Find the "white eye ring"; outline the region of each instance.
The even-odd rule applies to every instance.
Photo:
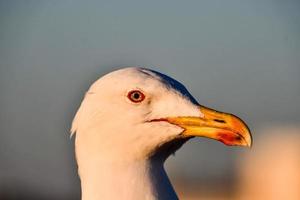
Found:
[[[139,90],[131,90],[133,91],[129,91],[127,95],[128,99],[133,102],[135,103],[139,103],[143,101],[145,99],[145,95]]]

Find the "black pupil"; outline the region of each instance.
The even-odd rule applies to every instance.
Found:
[[[133,94],[133,98],[135,99],[139,99],[140,98],[140,94],[136,92],[136,93]]]

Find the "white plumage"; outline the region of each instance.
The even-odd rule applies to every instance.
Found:
[[[81,183],[83,200],[124,199],[136,200],[145,199],[178,199],[163,167],[165,159],[191,137],[196,136],[203,136],[217,139],[229,145],[251,145],[251,140],[249,132],[238,118],[238,123],[243,126],[229,132],[223,128],[228,123],[213,121],[211,115],[224,117],[225,113],[220,113],[200,106],[184,87],[184,86],[175,80],[158,72],[142,68],[129,67],[110,73],[97,80],[89,89],[74,119],[71,130],[72,134],[76,132],[76,155]],[[206,112],[210,118],[205,119]],[[204,123],[214,123],[213,126]]]

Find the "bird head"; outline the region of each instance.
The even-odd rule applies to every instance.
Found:
[[[227,145],[251,146],[251,134],[245,123],[239,118],[231,114],[220,112],[214,110],[200,105],[182,84],[175,80],[165,75],[155,71],[143,68],[130,67],[112,72],[100,78],[89,88],[73,121],[71,133],[76,133],[76,151],[77,157],[91,156],[97,159],[122,159],[126,160],[137,159],[147,159],[154,156],[165,159],[172,153],[180,147],[184,142],[193,137],[206,137],[220,141]]]

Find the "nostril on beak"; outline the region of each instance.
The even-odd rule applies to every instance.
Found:
[[[226,122],[223,120],[218,119],[214,119],[215,122],[224,123]]]

